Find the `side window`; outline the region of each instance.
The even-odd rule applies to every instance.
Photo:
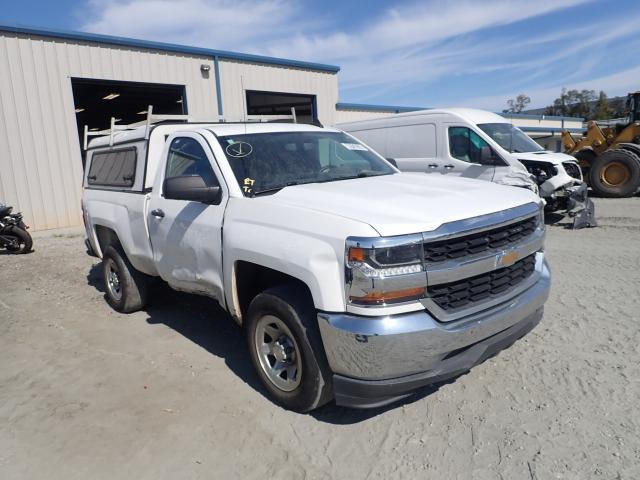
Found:
[[[173,140],[170,146],[165,173],[165,178],[181,176],[201,176],[207,186],[220,186],[208,158],[202,146],[194,139],[187,137],[181,137]]]
[[[448,129],[449,147],[451,156],[459,160],[472,163],[481,163],[481,151],[483,147],[489,147],[488,143],[467,127],[451,127]]]
[[[135,175],[137,152],[136,148],[131,148],[99,152],[95,152],[92,157],[89,171],[87,175],[87,181],[88,185],[132,188],[135,179]]]

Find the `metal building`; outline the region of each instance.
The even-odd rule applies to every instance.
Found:
[[[106,127],[112,114],[125,124],[143,119],[147,105],[154,105],[154,113],[187,113],[195,120],[241,119],[245,114],[271,114],[290,113],[292,105],[300,118],[309,121],[318,120],[325,124],[333,124],[338,99],[337,66],[320,64],[92,34],[0,25],[0,199],[24,212],[27,222],[36,230],[75,226],[82,223],[80,208],[82,171],[83,167],[79,133],[84,123],[96,130]]]

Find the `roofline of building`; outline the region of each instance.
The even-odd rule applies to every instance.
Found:
[[[510,113],[502,112],[498,114],[506,118],[515,118],[532,119],[543,120],[578,121],[583,122],[585,119],[581,117],[559,116],[545,115],[528,114],[518,113]]]
[[[564,129],[571,133],[584,133],[585,129],[581,128],[571,128],[551,127],[533,127],[519,126],[518,128],[526,133],[537,133],[542,132],[561,133]]]
[[[394,113],[409,112],[423,110],[428,109],[424,107],[398,106],[390,105],[358,104],[360,103],[346,103],[340,102],[336,104],[336,109],[341,110],[349,110],[372,111],[389,112]]]
[[[336,73],[340,71],[339,66],[280,58],[258,55],[241,53],[175,44],[99,34],[83,32],[38,27],[15,24],[9,25],[0,23],[0,31],[70,40],[84,41],[103,44],[124,46],[189,54],[201,56],[289,67]]]

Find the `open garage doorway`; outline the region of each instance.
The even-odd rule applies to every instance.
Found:
[[[246,93],[248,115],[291,115],[291,107],[295,108],[297,122],[302,123],[317,124],[316,96],[312,95],[259,91],[248,91]]]
[[[90,130],[100,130],[109,128],[111,117],[117,118],[117,123],[127,124],[145,120],[148,106],[153,105],[153,114],[187,114],[187,107],[184,86],[162,84],[99,80],[91,79],[71,78],[79,140],[82,146],[84,125],[88,125]]]

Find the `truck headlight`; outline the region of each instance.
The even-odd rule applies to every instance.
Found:
[[[421,234],[395,237],[364,238],[356,237],[348,237],[346,244],[345,267],[346,297],[348,304],[366,306],[380,306],[411,301],[424,297],[427,284],[427,278],[424,266],[423,240]]]
[[[545,213],[544,209],[546,204],[546,202],[540,204],[539,208],[538,219],[538,228],[542,230],[546,230],[545,217]]]

